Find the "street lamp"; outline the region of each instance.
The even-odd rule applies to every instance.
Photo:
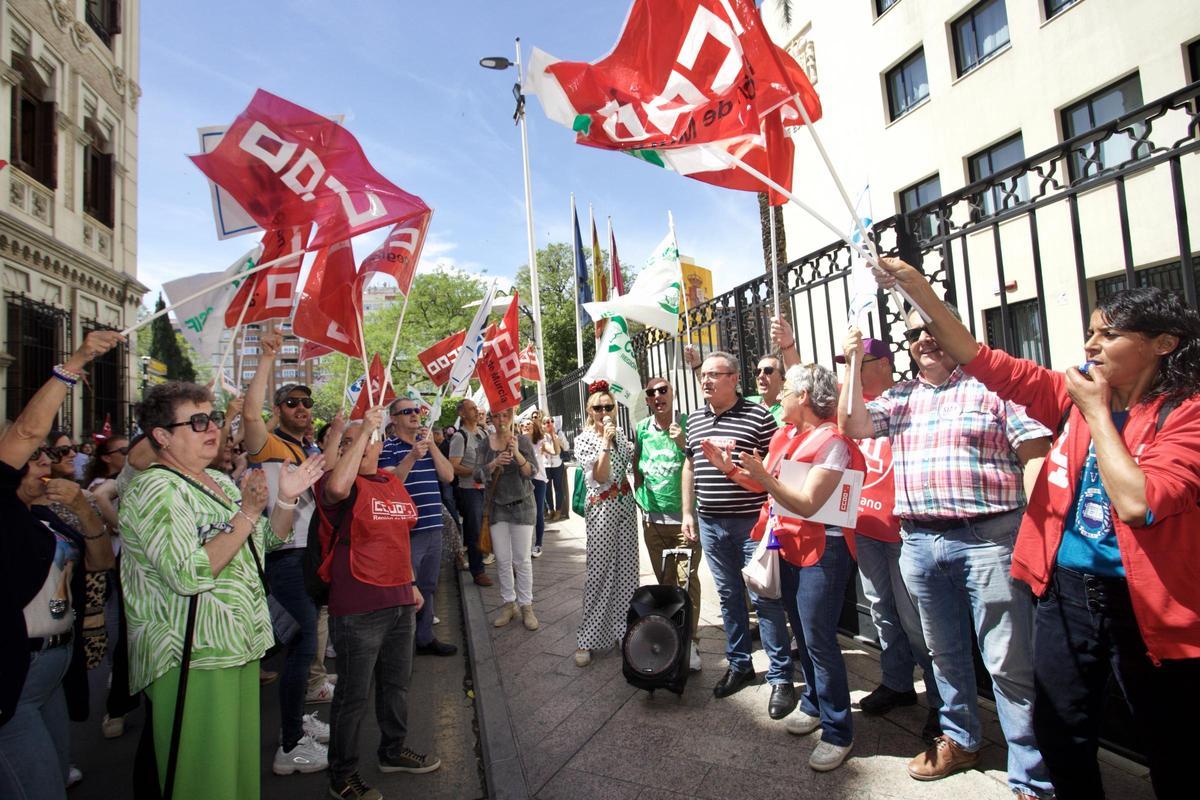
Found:
[[[534,341],[542,378],[537,383],[539,408],[548,411],[546,388],[546,367],[542,336],[540,293],[533,221],[530,165],[525,112],[525,99],[521,89],[523,77],[520,40],[518,36],[515,41],[516,61],[509,61],[506,57],[496,56],[483,57],[479,61],[480,67],[501,71],[515,66],[517,73],[517,80],[513,88],[513,94],[516,101],[514,119],[520,127],[524,176],[525,199],[527,222],[528,256],[530,271],[530,283],[534,329]]]

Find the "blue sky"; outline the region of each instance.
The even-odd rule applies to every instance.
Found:
[[[206,180],[184,155],[198,151],[196,128],[230,122],[260,87],[322,114],[341,114],[376,168],[399,186],[422,197],[435,211],[421,267],[440,263],[509,278],[527,259],[519,131],[512,123],[514,69],[499,73],[477,66],[484,55],[514,56],[514,36],[521,36],[526,56],[534,45],[564,60],[594,60],[606,54],[616,41],[628,7],[626,0],[426,3],[413,0],[360,0],[253,3],[215,0],[207,3],[142,3],[139,127],[138,277],[156,293],[162,282],[184,275],[221,269],[254,244],[253,236],[217,241]],[[681,251],[713,269],[717,291],[728,289],[763,270],[755,195],[715,188],[616,154],[574,145],[571,132],[549,121],[531,97],[528,115],[537,246],[570,240],[569,194],[574,190],[585,225],[588,203],[593,203],[602,237],[604,217],[611,215],[622,260],[640,264],[666,232],[668,209],[674,212]]]

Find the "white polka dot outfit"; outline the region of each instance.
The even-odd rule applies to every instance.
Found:
[[[587,568],[584,592],[583,619],[578,632],[578,648],[587,650],[604,649],[620,642],[625,632],[629,604],[639,582],[638,534],[635,502],[631,491],[596,502],[595,498],[611,488],[615,479],[626,482],[633,448],[623,434],[618,431],[610,457],[610,481],[597,484],[592,477],[592,470],[604,447],[602,438],[589,429],[575,440],[576,459],[583,468],[588,498],[586,522],[587,540]]]

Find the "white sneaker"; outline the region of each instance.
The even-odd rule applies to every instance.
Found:
[[[826,772],[837,768],[844,762],[852,748],[853,744],[845,746],[838,746],[821,740],[812,752],[809,761],[809,765],[814,771]]]
[[[482,559],[482,563],[486,565],[494,564],[496,561],[496,557],[494,553],[489,553]]]
[[[306,703],[326,703],[331,702],[335,689],[335,685],[327,681],[322,686],[315,690],[309,690],[306,695]]]
[[[332,643],[326,645],[325,654],[327,658],[336,658],[337,653]]]
[[[124,734],[124,716],[112,717],[106,714],[103,719],[101,727],[103,736],[108,739],[118,738]]]
[[[785,721],[785,727],[788,732],[795,735],[808,735],[820,727],[820,717],[810,715],[802,711],[798,707]]]
[[[432,624],[436,625],[440,624],[441,620],[436,615],[433,617]]]
[[[702,670],[702,660],[696,643],[692,641],[691,645],[689,667],[690,672],[698,672]]]
[[[318,719],[318,711],[311,714],[305,714],[302,718],[302,727],[304,734],[310,737],[315,741],[322,744],[328,743],[330,736],[330,725]]]
[[[537,558],[541,557],[543,548],[540,546],[534,546],[531,553],[531,558]]]
[[[66,786],[67,789],[72,788],[83,780],[83,774],[80,769],[73,764],[70,764],[69,768]]]
[[[301,738],[290,752],[285,753],[282,746],[278,748],[274,758],[272,769],[275,775],[288,775],[296,772],[305,773],[319,772],[328,768],[327,748],[313,740],[311,736],[306,735]]]

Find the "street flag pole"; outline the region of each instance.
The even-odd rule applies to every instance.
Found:
[[[769,220],[769,233],[771,241],[772,267],[772,273],[774,308],[774,318],[780,318],[780,312],[779,271],[777,245],[776,224],[774,211],[775,209],[768,201],[767,208]]]
[[[539,363],[539,379],[537,383],[538,407],[548,413],[548,403],[546,385],[546,367],[543,344],[541,314],[539,273],[537,261],[532,206],[531,175],[527,128],[527,121],[523,96],[518,104],[519,123],[522,148],[528,248],[534,331],[534,342]],[[515,39],[517,79],[518,85],[522,85],[524,80],[520,37]]]
[[[578,263],[581,254],[578,245],[578,237],[573,235],[573,255],[572,268],[574,287],[574,297],[576,328],[577,360],[577,366],[583,366],[582,328],[579,301],[580,297]],[[578,224],[574,193],[572,192],[570,197],[571,201],[571,214],[574,230],[578,231]]]

